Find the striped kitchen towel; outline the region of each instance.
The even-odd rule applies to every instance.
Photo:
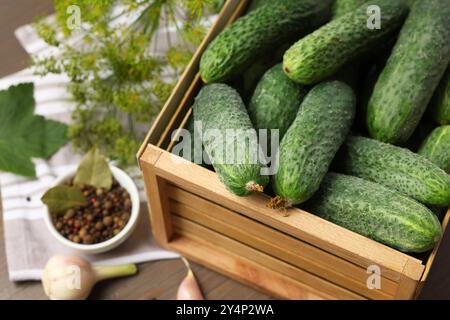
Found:
[[[47,189],[51,187],[57,176],[76,166],[80,158],[73,150],[72,146],[68,145],[59,150],[50,160],[34,159],[38,179],[32,180],[7,173],[0,173],[0,189],[2,204],[3,225],[9,277],[11,281],[34,280],[40,280],[42,270],[47,260],[56,253],[77,254],[57,242],[48,231],[43,220],[45,210],[40,198]],[[0,80],[0,90],[5,89],[12,85],[25,82],[34,82],[36,106],[35,112],[48,118],[68,123],[70,119],[70,111],[75,107],[70,101],[66,86],[69,79],[63,75],[34,76],[30,67]],[[142,205],[139,225],[131,237],[124,243],[117,248],[110,252],[93,256],[85,256],[94,263],[108,264],[127,263],[137,263],[147,261],[176,258],[178,254],[164,250],[155,245],[150,232],[146,205]],[[31,25],[27,25],[18,29],[15,35],[29,54],[33,56],[45,55],[54,50],[38,37]],[[142,185],[138,184],[142,198],[143,192]],[[139,175],[138,169],[135,175]]]

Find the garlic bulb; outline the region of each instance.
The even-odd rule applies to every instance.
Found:
[[[87,261],[77,256],[57,255],[51,258],[47,263],[44,269],[42,280],[45,293],[51,300],[77,300],[86,299],[89,295],[93,286],[99,281],[111,278],[132,275],[136,273],[137,269],[136,265],[132,264],[113,266],[93,266]]]

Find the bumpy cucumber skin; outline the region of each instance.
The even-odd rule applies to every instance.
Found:
[[[250,4],[247,9],[247,13],[248,13],[257,9],[258,9],[263,6],[275,2],[272,0],[252,0]]]
[[[331,15],[331,6],[332,0],[305,0],[301,1],[295,0],[288,0],[284,1],[278,1],[261,7],[240,18],[227,28],[212,41],[204,52],[200,62],[200,74],[205,83],[222,82],[241,72],[253,62],[266,54],[269,50],[274,49],[292,36],[301,36],[315,29],[319,26],[328,21]]]
[[[273,55],[268,54],[260,58],[253,63],[247,68],[241,74],[234,77],[225,83],[229,85],[237,90],[241,96],[245,104],[248,105],[250,101],[256,87],[259,81],[266,72],[278,62],[275,60]]]
[[[279,139],[281,140],[284,135],[295,118],[301,103],[307,92],[306,87],[295,83],[286,76],[280,63],[267,71],[259,82],[251,99],[248,109],[250,117],[254,125],[255,129],[279,129]],[[270,132],[268,132],[268,137],[270,136]]]
[[[389,188],[394,189],[425,204],[445,206],[450,205],[450,176],[440,168],[427,159],[407,149],[384,143],[373,139],[362,137],[352,136],[347,139],[340,152],[344,173],[352,175],[381,184]]]
[[[333,7],[333,19],[337,18],[343,15],[356,9],[363,4],[367,2],[367,0],[336,0]]]
[[[320,189],[307,205],[309,211],[323,218],[355,232],[404,252],[423,252],[432,249],[441,236],[441,226],[436,216],[428,208],[416,201],[398,192],[369,181],[359,178],[342,174],[328,173],[323,182]]]
[[[434,120],[441,125],[450,124],[450,67],[448,67],[432,99],[430,107]]]
[[[413,4],[419,0],[405,0],[409,7],[412,7],[412,5],[415,5]]]
[[[419,150],[418,153],[428,159],[435,164],[448,173],[450,173],[450,125],[446,125],[435,128],[431,133],[424,141]]]
[[[300,107],[298,114],[281,141],[278,153],[278,170],[273,177],[273,187],[276,195],[280,197],[285,201],[287,206],[301,203],[307,200],[317,191],[324,176],[328,170],[330,164],[336,153],[348,134],[354,118],[355,108],[355,97],[351,88],[344,83],[338,81],[322,82],[316,86],[307,94]]]
[[[195,101],[193,108],[194,116],[194,120],[202,122],[203,134],[206,130],[217,129],[222,133],[224,138],[227,129],[255,130],[247,113],[246,108],[239,94],[232,88],[224,84],[211,84],[202,88]],[[244,163],[233,164],[219,163],[222,159],[218,158],[219,148],[224,148],[217,139],[204,140],[203,144],[206,151],[211,160],[212,164],[220,179],[230,191],[240,196],[244,196],[252,193],[247,189],[248,183],[256,183],[262,187],[266,186],[269,180],[268,176],[260,176],[260,170],[262,166],[258,163],[250,163],[249,149],[247,145],[244,152],[243,159]],[[227,142],[227,147],[234,145],[236,149],[237,137],[232,140]]]
[[[379,77],[368,105],[367,124],[370,135],[378,140],[395,144],[400,144],[404,142],[410,137],[417,126],[434,91],[448,64],[450,57],[450,0],[420,0],[415,2],[401,32],[384,69]]]
[[[355,10],[333,20],[312,33],[301,39],[286,51],[283,60],[284,70],[291,79],[302,84],[313,84],[331,76],[344,65],[355,58],[363,55],[386,41],[402,24],[408,12],[408,6],[401,0],[376,0],[362,5]],[[367,5],[378,5],[381,9],[381,29],[370,30],[367,26]]]

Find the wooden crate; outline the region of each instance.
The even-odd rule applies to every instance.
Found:
[[[422,260],[400,252],[350,231],[302,210],[291,209],[287,218],[275,210],[266,208],[268,197],[264,195],[255,195],[248,197],[238,197],[227,191],[214,172],[180,158],[176,163],[170,151],[173,146],[171,134],[184,127],[191,113],[193,100],[202,85],[198,72],[199,59],[206,46],[224,27],[242,14],[248,1],[228,0],[217,21],[199,48],[162,111],[153,125],[138,154],[139,162],[144,176],[153,234],[157,242],[164,247],[174,250],[201,264],[277,297],[293,299],[411,299],[415,297],[425,281],[438,247],[428,256]],[[367,288],[368,267],[376,265],[381,269],[381,289],[371,289]],[[442,221],[444,231],[450,216],[450,209]]]

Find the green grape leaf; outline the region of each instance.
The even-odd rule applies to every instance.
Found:
[[[34,88],[33,83],[23,83],[0,91],[0,171],[5,171],[28,177],[36,177],[35,167],[30,158],[48,158],[52,155],[68,141],[66,125],[57,121],[49,120],[39,115],[34,115],[35,103],[33,94]]]
[[[85,184],[93,186],[97,188],[104,188],[108,190],[112,187],[112,174],[106,159],[102,156],[97,148],[93,148],[85,155],[80,164],[77,170],[76,175],[74,179],[74,184]]]
[[[59,214],[64,213],[68,209],[87,205],[87,201],[83,194],[79,188],[75,186],[70,187],[66,185],[60,185],[50,189],[45,193],[41,199],[42,202],[47,205],[47,206],[51,214]]]

